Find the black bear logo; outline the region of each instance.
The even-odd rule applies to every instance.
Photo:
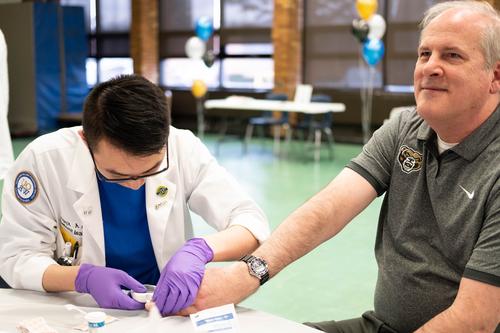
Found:
[[[400,147],[398,159],[402,171],[408,174],[414,171],[419,171],[421,168],[423,159],[422,154],[415,150],[405,145]]]

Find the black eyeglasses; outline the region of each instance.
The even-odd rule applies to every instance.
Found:
[[[94,164],[94,166],[96,173],[97,178],[101,181],[112,183],[118,183],[130,181],[134,181],[157,175],[166,171],[169,167],[168,143],[167,142],[166,147],[167,166],[164,168],[154,172],[138,176],[134,176],[122,178],[114,178],[112,179],[105,176],[99,171],[95,162],[94,156],[92,151],[89,146],[89,150]]]

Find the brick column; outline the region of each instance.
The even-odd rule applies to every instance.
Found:
[[[154,83],[158,83],[159,75],[159,49],[158,42],[159,38],[158,15],[158,4],[157,0],[132,0],[132,22],[130,32],[131,54],[133,61],[134,73],[142,75]]]
[[[303,6],[303,0],[274,0],[274,12],[272,32],[272,37],[274,49],[273,60],[274,58],[274,92],[279,93],[284,93],[288,95],[289,100],[293,98],[297,84],[302,83],[302,38],[303,22],[302,18]],[[293,113],[289,117],[290,123],[296,123],[297,119],[297,115]],[[275,112],[273,117],[280,117],[280,112]]]
[[[274,48],[274,53],[273,57],[274,61],[274,92],[279,93],[286,93],[291,98],[293,98],[296,85],[302,82],[302,36],[303,24],[302,20],[303,4],[303,0],[274,0],[274,14],[272,32],[272,37]]]

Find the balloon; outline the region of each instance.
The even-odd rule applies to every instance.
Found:
[[[363,45],[363,57],[367,63],[371,66],[375,66],[382,58],[384,54],[385,48],[384,49],[384,44],[381,40],[377,39],[368,39]]]
[[[216,58],[212,50],[207,50],[209,51],[206,51],[202,58],[203,61],[205,65],[209,68],[214,64]]]
[[[203,40],[206,41],[210,38],[213,32],[213,25],[212,21],[209,17],[205,16],[201,16],[196,22],[195,25],[195,32],[198,37]]]
[[[370,29],[367,22],[361,19],[354,19],[352,22],[352,31],[353,35],[357,38],[359,42],[364,43],[367,39],[367,37],[369,33],[369,29]]]
[[[369,31],[368,36],[369,39],[382,39],[383,36],[386,30],[386,23],[384,19],[381,15],[377,14],[375,14],[369,19],[367,23],[369,27]]]
[[[205,52],[206,47],[204,42],[199,38],[195,36],[193,36],[188,39],[185,45],[185,51],[188,57],[192,59],[201,59],[203,55]]]
[[[360,17],[365,20],[368,20],[377,10],[378,4],[377,0],[356,0],[356,8]]]
[[[199,98],[203,97],[206,93],[207,91],[207,87],[204,81],[199,79],[195,80],[194,80],[192,85],[191,90],[192,93],[195,98]]]

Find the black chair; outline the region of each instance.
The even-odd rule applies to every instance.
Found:
[[[281,116],[278,118],[273,117],[272,111],[265,111],[262,116],[249,118],[246,128],[245,133],[245,137],[243,141],[243,150],[245,154],[248,149],[248,145],[252,137],[253,133],[254,127],[259,130],[261,138],[264,136],[264,128],[268,127],[273,127],[273,134],[275,146],[275,150],[279,150],[279,143],[281,134],[281,130],[289,131],[290,127],[289,128],[288,112],[281,112]],[[288,96],[286,94],[268,93],[265,99],[270,100],[284,101],[288,100]]]
[[[315,142],[316,150],[320,149],[321,142],[323,133],[326,134],[329,152],[329,157],[333,158],[333,146],[334,140],[332,130],[333,116],[333,112],[329,112],[320,115],[304,114],[302,120],[298,124],[294,126],[293,130],[301,133],[303,138],[305,133],[307,133],[307,142]],[[323,94],[315,94],[311,96],[311,102],[322,103],[331,103],[332,101],[330,96]],[[315,152],[319,155],[319,150]]]

